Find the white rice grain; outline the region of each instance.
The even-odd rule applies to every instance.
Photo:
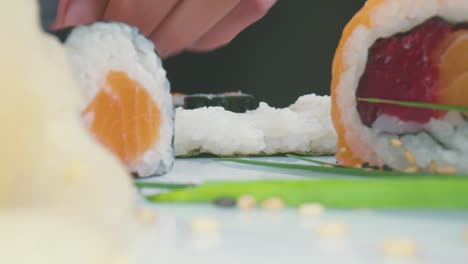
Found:
[[[177,109],[176,114],[175,151],[177,156],[182,156],[206,153],[224,156],[243,155],[254,155],[288,153],[300,153],[331,154],[335,152],[337,138],[330,118],[330,98],[326,96],[319,96],[311,94],[299,98],[296,103],[287,108],[281,109],[270,107],[265,103],[261,103],[258,109],[239,114],[227,111],[220,107],[201,108],[193,110]]]

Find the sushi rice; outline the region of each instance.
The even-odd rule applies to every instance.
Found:
[[[294,104],[287,108],[281,109],[271,107],[262,102],[257,109],[243,113],[236,113],[228,111],[221,107],[206,107],[190,110],[177,108],[176,115],[175,150],[176,156],[187,156],[205,153],[222,156],[253,155],[271,155],[285,153],[292,153],[318,155],[323,154],[333,154],[336,147],[336,135],[330,117],[330,97],[311,94],[299,98]]]

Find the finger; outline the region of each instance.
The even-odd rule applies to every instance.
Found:
[[[241,0],[198,0],[196,1],[181,1],[168,16],[156,29],[151,35],[151,39],[154,41],[161,56],[166,57],[181,51],[192,44],[201,36],[207,32],[218,22],[232,10]]]
[[[104,15],[104,19],[107,20],[120,21],[137,27],[143,34],[148,35],[156,28],[172,9],[179,0],[110,0]]]
[[[52,27],[53,29],[57,29],[71,26],[91,23],[102,19],[108,2],[108,0],[60,0],[58,8],[58,14],[56,19]]]
[[[65,19],[66,10],[68,9],[70,4],[72,0],[63,0],[59,1],[57,9],[57,14],[55,19],[51,26],[51,29],[55,30],[60,28],[63,27],[63,26]]]
[[[190,50],[201,51],[211,50],[223,46],[227,44],[244,29],[264,17],[273,5],[275,4],[276,0],[242,0],[240,4],[229,14],[224,18],[212,29],[193,44],[190,48]]]

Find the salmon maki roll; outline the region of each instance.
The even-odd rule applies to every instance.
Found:
[[[82,116],[85,124],[98,141],[119,158],[127,167],[130,171],[141,177],[165,174],[171,168],[174,159],[173,148],[174,112],[170,90],[170,86],[160,59],[155,52],[153,44],[138,32],[136,28],[120,23],[98,23],[74,28],[66,39],[65,43],[74,74],[80,85],[86,102],[82,107]]]
[[[357,166],[364,163],[381,166],[387,165],[395,169],[408,172],[423,171],[438,173],[468,173],[468,121],[465,113],[454,111],[444,111],[427,108],[418,108],[359,100],[359,98],[375,98],[395,101],[418,102],[456,106],[468,106],[468,0],[368,0],[360,11],[356,14],[345,28],[334,58],[332,73],[332,119],[338,135],[337,150],[337,160],[340,165]]]

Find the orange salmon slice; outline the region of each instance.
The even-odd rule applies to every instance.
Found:
[[[103,145],[117,156],[121,161],[127,165],[138,160],[143,154],[156,144],[160,136],[161,114],[159,107],[153,100],[147,90],[140,84],[136,81],[130,78],[125,72],[117,71],[110,71],[106,77],[106,83],[100,90],[92,101],[83,112],[83,116],[89,116],[91,121],[89,127],[92,133]]]

